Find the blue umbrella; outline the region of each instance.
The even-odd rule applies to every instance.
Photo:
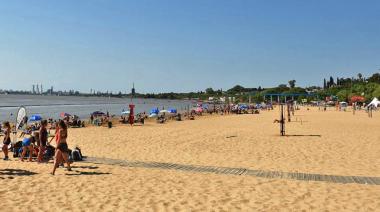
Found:
[[[150,112],[150,114],[158,114],[159,112],[158,108],[153,108]]]
[[[177,109],[172,109],[174,108],[168,110],[170,114],[171,113],[177,113]]]
[[[43,118],[39,115],[32,115],[29,120],[30,121],[41,121],[42,119]]]
[[[248,106],[246,105],[240,105],[239,108],[241,110],[248,109]]]

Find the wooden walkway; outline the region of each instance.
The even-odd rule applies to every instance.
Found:
[[[266,178],[287,179],[305,181],[317,181],[324,182],[345,184],[349,183],[369,185],[380,185],[380,177],[352,176],[323,175],[319,174],[312,174],[293,172],[294,173],[287,172],[273,171],[255,170],[243,168],[213,167],[215,166],[205,166],[187,165],[170,163],[150,162],[129,161],[123,160],[112,159],[91,157],[87,157],[83,162],[97,164],[113,165],[117,165],[126,167],[143,168],[162,169],[184,171],[190,172],[211,173],[217,174],[236,175],[242,175],[258,177],[262,178]]]

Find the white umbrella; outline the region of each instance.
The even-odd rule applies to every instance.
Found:
[[[130,114],[130,111],[124,111],[120,114]]]
[[[152,118],[157,117],[157,114],[153,113],[149,115],[149,118]]]
[[[160,113],[169,113],[169,111],[167,110],[161,110]]]
[[[376,107],[380,106],[380,102],[376,97],[371,101],[372,102],[368,104],[367,107],[374,106],[372,107],[378,108]]]

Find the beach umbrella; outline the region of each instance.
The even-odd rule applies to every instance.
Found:
[[[248,106],[246,105],[241,105],[240,104],[239,109],[242,110],[248,109]]]
[[[365,97],[361,96],[352,96],[351,98],[351,102],[365,102],[366,98],[365,100]]]
[[[169,109],[169,111],[168,109],[169,113],[177,113],[177,109]]]
[[[20,128],[26,124],[28,119],[27,116],[26,108],[22,106],[21,106],[18,111],[17,113],[16,120],[16,130],[20,129]]]
[[[96,111],[94,112],[90,115],[97,116],[105,116],[106,114],[100,111]]]
[[[67,113],[63,112],[61,114],[60,112],[60,117],[65,118],[66,117],[70,117],[71,115]]]
[[[380,106],[380,102],[376,97],[371,101],[372,102],[368,104],[367,108],[371,106],[376,108]]]
[[[158,108],[153,108],[152,110],[151,108],[150,114],[158,114],[159,112]]]
[[[42,119],[43,118],[39,115],[32,115],[29,120],[30,121],[41,121]]]
[[[149,118],[153,118],[159,116],[155,113],[153,113],[149,115]]]
[[[169,113],[169,111],[167,110],[163,110],[159,111],[159,113]]]

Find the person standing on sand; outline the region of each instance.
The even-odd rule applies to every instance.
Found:
[[[43,160],[43,155],[46,149],[48,138],[48,133],[46,128],[47,126],[47,120],[43,120],[41,123],[41,127],[39,133],[39,147],[38,158],[37,160],[40,164]]]
[[[68,136],[67,126],[63,120],[61,120],[60,122],[59,120],[58,128],[56,136],[57,146],[55,154],[55,158],[53,170],[51,173],[53,176],[55,173],[56,169],[60,164],[62,161],[62,160],[67,163],[67,167],[68,171],[71,171],[70,162],[69,164],[68,155],[68,146],[66,141]]]
[[[2,150],[4,153],[4,160],[9,160],[8,153],[8,145],[12,144],[11,143],[10,132],[11,134],[11,127],[9,122],[4,122],[3,125],[4,129],[5,127],[4,133],[4,137]]]

